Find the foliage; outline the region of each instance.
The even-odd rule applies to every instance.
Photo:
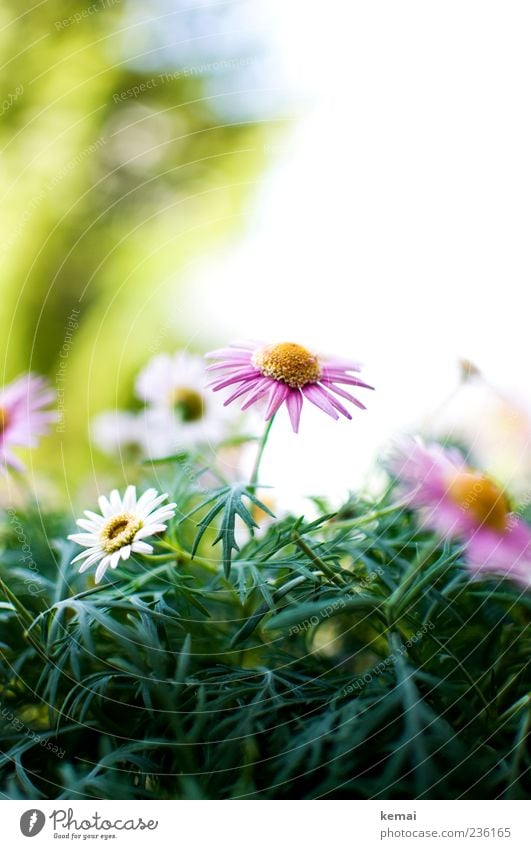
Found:
[[[507,581],[470,582],[457,547],[439,544],[430,533],[418,530],[413,515],[399,506],[392,485],[376,502],[355,494],[336,512],[320,498],[320,516],[310,519],[288,515],[274,519],[252,508],[255,489],[233,486],[204,491],[202,473],[189,474],[193,458],[184,455],[166,464],[180,512],[150,559],[122,563],[105,584],[97,587],[68,564],[74,551],[62,540],[71,528],[62,516],[41,516],[38,510],[6,516],[1,572],[5,599],[0,608],[1,788],[9,798],[521,798],[528,794],[529,658],[529,597]],[[37,569],[30,568],[20,553],[21,532]],[[249,511],[241,506],[244,493],[251,499]],[[213,543],[222,537],[225,553]]]

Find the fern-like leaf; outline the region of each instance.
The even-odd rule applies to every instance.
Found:
[[[219,488],[191,512],[195,513],[204,506],[211,505],[206,514],[198,524],[198,529],[192,549],[192,557],[196,553],[200,543],[206,531],[213,523],[217,516],[221,514],[221,521],[216,538],[214,539],[213,545],[222,542],[222,557],[225,576],[229,578],[232,561],[232,553],[240,550],[236,539],[235,528],[236,518],[239,517],[251,532],[259,526],[243,500],[245,498],[259,509],[273,517],[275,516],[263,502],[259,500],[250,486],[240,483]]]

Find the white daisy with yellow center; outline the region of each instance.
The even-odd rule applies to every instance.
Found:
[[[152,536],[166,530],[167,526],[166,522],[175,515],[176,503],[162,504],[168,497],[166,493],[159,495],[155,489],[148,489],[137,500],[135,486],[128,486],[122,499],[117,489],[113,490],[109,497],[101,496],[98,501],[101,514],[84,510],[86,518],[77,520],[77,525],[86,532],[73,534],[67,538],[87,549],[75,557],[72,562],[84,561],[78,571],[83,572],[97,564],[95,579],[97,584],[103,577],[108,567],[115,569],[121,560],[126,560],[133,554],[147,555],[153,553],[153,546],[145,542],[145,538]]]
[[[142,441],[144,454],[149,458],[165,456],[194,445],[217,443],[227,436],[231,417],[221,404],[205,391],[206,376],[204,359],[182,351],[173,355],[159,354],[152,358],[138,376],[136,387],[137,396],[147,405],[141,415],[142,423]]]

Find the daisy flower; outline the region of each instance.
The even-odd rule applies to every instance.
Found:
[[[491,573],[505,576],[527,587],[531,587],[531,528],[513,512],[506,494],[495,481],[480,471],[469,467],[460,451],[435,444],[428,446],[417,440],[407,439],[400,443],[390,465],[400,481],[404,497],[411,507],[422,509],[424,525],[436,531],[445,538],[457,538],[463,541],[470,571],[476,577]]]
[[[351,420],[351,414],[339,400],[338,396],[365,410],[364,405],[355,397],[344,389],[341,384],[356,387],[373,388],[351,373],[361,371],[358,364],[340,359],[321,356],[296,343],[286,342],[272,345],[260,345],[249,343],[236,344],[210,353],[206,357],[217,361],[207,369],[217,375],[211,386],[215,392],[231,386],[233,392],[224,402],[225,406],[239,398],[243,399],[243,411],[262,399],[266,400],[265,420],[269,420],[285,402],[288,411],[293,431],[298,432],[303,401],[307,400],[335,419],[339,419],[340,414]]]
[[[100,413],[93,418],[91,424],[91,435],[94,442],[102,452],[111,455],[123,451],[140,451],[143,439],[141,420],[138,414],[132,412],[116,410],[118,411],[105,411]]]
[[[531,409],[525,399],[510,391],[501,391],[477,374],[459,387],[422,428],[428,438],[444,442],[448,438],[466,445],[479,466],[505,483],[513,494],[526,497],[531,484],[531,453],[528,449],[531,442]]]
[[[148,489],[137,500],[135,486],[128,486],[122,499],[117,489],[111,492],[109,498],[101,495],[98,502],[102,515],[89,511],[84,511],[86,518],[77,520],[77,524],[85,533],[70,534],[67,538],[87,549],[73,558],[72,563],[84,560],[78,572],[83,572],[97,564],[95,579],[97,583],[102,579],[108,567],[115,569],[121,560],[126,560],[133,554],[151,554],[154,548],[143,540],[167,529],[166,522],[175,515],[176,503],[171,503],[160,506],[167,497],[166,493],[158,495],[156,489]]]
[[[19,470],[24,470],[24,466],[12,451],[13,447],[35,447],[38,443],[38,438],[46,433],[49,424],[57,419],[56,412],[45,409],[55,398],[55,392],[51,389],[43,378],[30,374],[25,374],[0,390],[0,462],[4,468],[9,467]]]
[[[143,443],[148,457],[157,457],[195,444],[220,441],[226,433],[228,418],[222,406],[216,403],[205,390],[206,373],[203,358],[179,351],[176,355],[157,354],[139,374],[136,385],[137,396],[147,404],[144,414]]]

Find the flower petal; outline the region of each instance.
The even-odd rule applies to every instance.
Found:
[[[83,573],[96,563],[103,558],[104,554],[100,549],[100,551],[92,555],[84,561],[80,567],[79,566],[78,572]]]
[[[151,554],[153,551],[153,546],[150,545],[141,541],[134,541],[131,546],[132,551],[136,553],[143,554]]]
[[[103,516],[106,519],[110,517],[113,513],[113,508],[112,508],[109,500],[105,496],[101,495],[98,499],[98,503]]]
[[[88,559],[90,560],[93,557],[97,555],[102,555],[102,550],[100,546],[85,549],[79,553],[76,557],[72,559],[71,564],[73,564],[81,560]]]
[[[341,388],[332,383],[322,380],[323,385],[328,389],[344,398],[348,400],[359,408],[365,410],[366,406],[355,397]]]
[[[95,575],[95,580],[96,584],[99,583],[104,576],[110,562],[110,555],[107,555],[102,559],[97,568]]]
[[[315,384],[308,384],[302,387],[302,392],[309,401],[336,420],[339,419],[339,415],[328,399],[322,388]]]
[[[299,389],[292,389],[288,395],[286,401],[287,406],[293,431],[298,433],[303,402],[303,396]]]
[[[272,418],[286,399],[291,391],[289,385],[282,383],[276,383],[271,392],[269,403],[265,415],[266,422]]]
[[[118,513],[122,512],[124,508],[123,505],[122,500],[119,493],[117,489],[113,489],[110,494],[109,500],[112,509],[114,513]]]
[[[98,538],[95,534],[91,533],[79,533],[75,534],[68,535],[68,539],[80,545],[87,547],[92,546],[98,542]]]
[[[136,507],[136,514],[140,516],[142,515],[146,508],[152,509],[152,504],[157,496],[157,490],[153,488],[148,488],[140,497],[137,502]]]
[[[123,502],[123,509],[128,512],[133,511],[136,505],[136,489],[134,485],[129,485],[126,490],[124,495]]]

